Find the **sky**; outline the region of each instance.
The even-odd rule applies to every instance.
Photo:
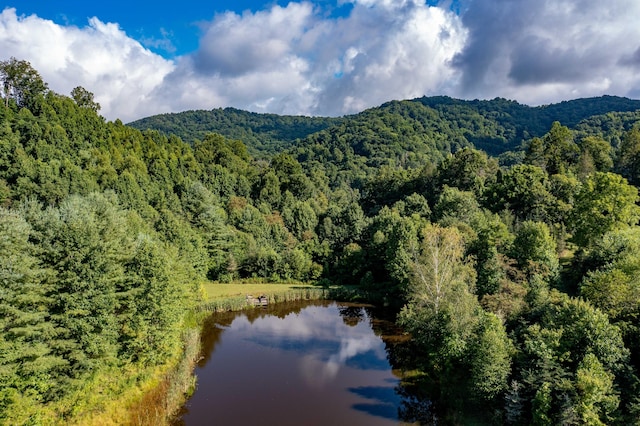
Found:
[[[281,114],[335,116],[356,113],[388,101],[438,95],[467,99],[507,98],[531,106],[606,94],[640,99],[640,0],[359,0],[268,1],[260,0],[182,0],[178,2],[136,1],[12,0],[0,8],[0,61],[12,57],[29,61],[55,92],[67,95],[78,85],[94,93],[105,119],[127,122],[155,114],[224,107]]]

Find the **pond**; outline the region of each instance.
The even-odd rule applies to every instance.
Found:
[[[242,425],[253,424],[270,425],[398,425],[411,402],[401,382],[401,372],[392,368],[394,356],[392,350],[408,340],[393,323],[377,316],[370,306],[330,302],[276,305],[240,313],[218,314],[211,317],[203,337],[203,358],[196,369],[197,389],[185,406],[178,424],[187,425]]]

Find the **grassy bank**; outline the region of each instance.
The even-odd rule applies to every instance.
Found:
[[[29,394],[21,394],[14,396],[14,409],[5,417],[0,419],[0,425],[80,425],[84,426],[137,425],[167,425],[171,417],[182,405],[186,396],[194,389],[195,381],[192,372],[199,355],[200,343],[200,328],[189,324],[182,336],[182,348],[166,363],[156,366],[143,367],[137,364],[117,365],[104,365],[96,369],[90,378],[81,382],[69,382],[73,388],[65,397],[47,404],[40,404],[32,399]]]
[[[151,381],[145,393],[137,397],[135,404],[129,404],[127,422],[116,422],[117,424],[154,425],[166,425],[178,411],[195,386],[195,379],[193,369],[199,355],[200,328],[203,320],[213,312],[233,311],[253,308],[247,301],[247,295],[268,297],[269,303],[303,300],[318,300],[326,298],[330,291],[319,287],[301,283],[290,283],[280,284],[253,282],[241,282],[226,284],[208,282],[203,284],[203,301],[191,316],[191,323],[197,326],[188,330],[184,337],[184,350],[182,356],[168,372]]]
[[[287,283],[281,284],[254,282],[239,282],[227,284],[209,282],[203,284],[203,302],[192,312],[188,314],[187,326],[183,336],[183,349],[166,365],[142,371],[114,372],[98,376],[92,386],[85,387],[78,400],[85,399],[85,404],[71,413],[71,424],[96,425],[168,425],[196,385],[193,370],[199,356],[200,344],[200,331],[203,320],[213,312],[235,311],[254,308],[247,300],[247,295],[255,297],[266,296],[270,304],[283,302],[305,300],[318,300],[335,298],[337,289],[323,288],[302,283]]]
[[[270,303],[275,303],[304,300],[318,300],[330,298],[331,290],[306,284],[296,283],[272,284],[274,283],[233,283],[229,284],[213,283],[207,283],[203,285],[206,294],[205,301],[197,308],[201,311],[210,312],[216,312],[235,311],[254,307],[247,298],[247,296],[259,297],[265,295]]]
[[[208,282],[203,284],[202,302],[192,311],[187,313],[181,347],[170,360],[162,365],[143,368],[135,364],[123,366],[105,366],[96,371],[93,377],[63,399],[54,403],[37,407],[28,397],[20,398],[17,405],[20,409],[12,414],[7,424],[19,424],[124,425],[168,425],[195,387],[194,367],[200,355],[200,335],[203,322],[211,313],[253,309],[253,305],[246,300],[248,295],[255,297],[265,296],[270,304],[285,302],[307,300],[339,299],[346,300],[353,298],[356,291],[339,287],[325,288],[302,283],[280,283],[240,282],[225,284]]]

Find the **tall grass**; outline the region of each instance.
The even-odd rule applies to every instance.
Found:
[[[8,424],[37,424],[56,425],[61,424],[84,425],[161,425],[168,425],[195,388],[195,377],[192,373],[200,354],[200,333],[203,322],[211,313],[253,309],[254,305],[247,300],[247,295],[268,297],[268,304],[308,300],[339,300],[345,298],[353,298],[355,293],[339,288],[321,288],[298,283],[280,284],[252,282],[229,284],[206,283],[204,287],[207,294],[204,302],[186,314],[182,351],[163,365],[141,369],[133,364],[123,367],[105,366],[96,372],[95,376],[62,400],[46,406],[41,405],[25,396],[16,395],[16,406],[23,408],[11,415]]]
[[[312,287],[289,288],[282,290],[275,290],[280,285],[271,285],[273,288],[269,292],[253,293],[252,295],[256,297],[264,294],[268,299],[269,304],[276,303],[307,300],[320,300],[327,299],[329,295],[328,291],[322,288]],[[201,304],[198,308],[199,311],[214,312],[219,312],[236,311],[253,308],[253,303],[245,296],[239,296],[221,297],[209,300]]]
[[[196,329],[188,329],[184,334],[184,352],[177,365],[164,376],[158,385],[145,395],[132,409],[130,413],[131,422],[136,425],[144,426],[167,425],[183,404],[186,398],[193,393],[195,386],[195,378],[192,372],[199,355],[200,330]]]

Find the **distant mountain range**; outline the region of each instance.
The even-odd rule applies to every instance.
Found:
[[[610,113],[627,113],[627,122],[633,122],[638,119],[636,111],[640,110],[640,101],[616,96],[607,96],[578,99],[544,106],[532,107],[501,98],[490,100],[463,100],[442,96],[434,96],[401,101],[392,101],[357,114],[338,118],[295,116],[253,113],[233,108],[191,111],[151,116],[128,124],[141,130],[154,129],[166,134],[175,134],[188,143],[213,132],[245,143],[252,154],[258,157],[267,157],[284,150],[316,143],[320,140],[350,140],[356,151],[366,145],[391,143],[405,150],[409,149],[426,150],[419,145],[425,144],[440,152],[454,150],[464,146],[473,146],[493,155],[516,149],[525,141],[533,137],[545,135],[555,120],[572,129],[580,128],[589,133],[588,119]],[[623,118],[609,119],[624,127]],[[596,119],[600,126],[605,118]]]

